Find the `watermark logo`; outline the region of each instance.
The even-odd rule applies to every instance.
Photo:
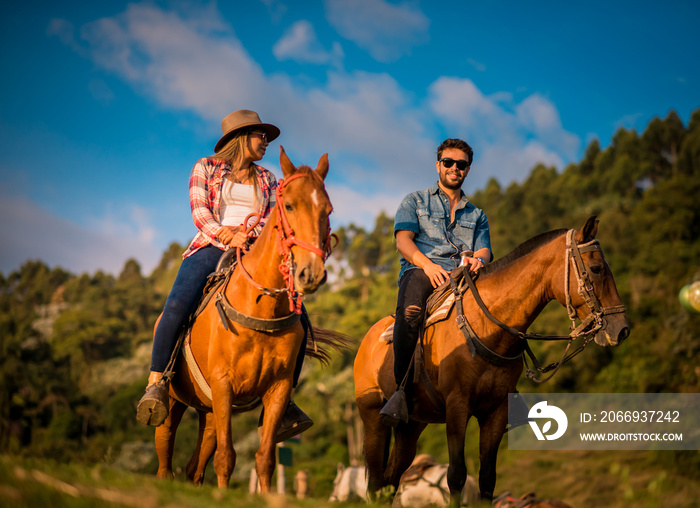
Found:
[[[700,393],[517,393],[509,393],[508,406],[508,448],[514,450],[700,450]]]
[[[559,407],[552,405],[548,405],[546,401],[541,401],[533,406],[530,410],[528,416],[530,425],[538,440],[542,441],[547,440],[555,440],[561,437],[566,431],[568,424],[568,420],[566,414]],[[556,433],[548,434],[552,426],[552,419],[557,423]],[[536,420],[538,419],[547,419],[541,430]]]

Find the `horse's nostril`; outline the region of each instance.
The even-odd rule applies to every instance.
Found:
[[[622,342],[623,341],[629,336],[630,332],[630,331],[629,327],[624,327],[620,332],[618,336],[618,343]]]

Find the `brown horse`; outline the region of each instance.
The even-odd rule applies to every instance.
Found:
[[[423,337],[423,361],[429,382],[422,376],[414,388],[414,408],[408,423],[401,422],[394,430],[394,442],[391,454],[387,457],[390,434],[379,415],[382,405],[398,389],[393,376],[393,347],[379,337],[394,321],[389,316],[376,323],[366,334],[356,356],[354,371],[356,401],[365,427],[365,455],[369,478],[368,490],[373,493],[387,485],[398,487],[400,478],[415,456],[417,440],[428,423],[446,423],[449,457],[448,481],[452,506],[459,506],[460,495],[467,473],[464,455],[465,434],[468,421],[474,415],[480,425],[480,463],[479,486],[482,499],[492,500],[495,485],[497,451],[508,422],[508,394],[514,392],[523,368],[523,338],[517,334],[526,330],[549,301],[556,299],[569,310],[572,321],[577,317],[600,346],[618,345],[629,333],[629,326],[610,269],[595,239],[597,222],[593,216],[581,230],[558,230],[533,238],[502,259],[481,270],[476,286],[486,309],[511,326],[510,333],[490,319],[479,306],[471,290],[462,297],[463,313],[480,343],[473,354],[474,340],[466,340],[457,320],[456,304],[446,318],[426,328]]]
[[[280,162],[284,177],[278,187],[276,205],[260,235],[247,254],[241,257],[230,278],[197,317],[191,328],[190,343],[192,353],[210,389],[211,398],[202,389],[181,354],[170,386],[171,410],[164,424],[156,428],[156,449],[159,460],[158,478],[172,477],[172,453],[176,429],[187,406],[195,407],[200,416],[199,438],[195,452],[187,467],[187,476],[201,484],[206,465],[215,450],[214,465],[220,487],[227,487],[234,468],[236,456],[232,441],[230,419],[236,408],[251,409],[259,398],[264,406],[260,447],[256,454],[256,469],[262,493],[269,491],[275,464],[275,435],[291,396],[295,361],[305,335],[299,317],[302,294],[314,292],[326,279],[325,260],[330,251],[330,234],[329,215],[333,209],[323,183],[329,168],[327,154],[320,158],[317,169],[313,170],[306,166],[295,167],[281,148]],[[226,302],[226,312],[222,311],[222,302]]]

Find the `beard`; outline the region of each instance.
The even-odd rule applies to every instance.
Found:
[[[466,177],[466,172],[463,172],[463,174],[456,182],[449,179],[447,177],[448,172],[444,172],[439,174],[439,178],[440,182],[444,187],[452,190],[456,190],[460,189]]]

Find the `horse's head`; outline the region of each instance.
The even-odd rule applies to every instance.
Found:
[[[277,209],[284,233],[283,246],[291,250],[291,258],[290,277],[293,273],[294,288],[301,293],[312,293],[326,281],[325,259],[330,252],[330,227],[329,218],[332,208],[324,183],[329,167],[327,153],[320,157],[317,168],[313,170],[307,166],[295,167],[281,146],[280,162],[284,177],[277,194]]]
[[[602,346],[617,346],[629,335],[630,326],[625,314],[625,308],[620,299],[611,270],[595,237],[599,223],[593,215],[581,229],[570,232],[567,238],[567,261],[571,274],[568,279],[571,302],[570,315],[573,311],[583,324],[589,323],[596,329],[595,342]]]

